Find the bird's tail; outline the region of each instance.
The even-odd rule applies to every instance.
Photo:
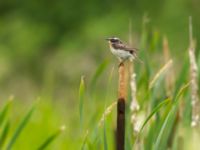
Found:
[[[142,64],[144,64],[144,63],[140,58],[136,56],[135,58],[137,58],[135,60]]]
[[[135,55],[131,58],[130,59],[131,63],[134,59],[135,60],[140,63],[143,64],[145,63],[136,55]]]

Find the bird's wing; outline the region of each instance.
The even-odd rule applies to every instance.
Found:
[[[119,49],[127,51],[128,51],[132,54],[137,52],[135,51],[139,50],[135,48],[131,48],[121,43],[115,43],[111,45],[116,49]]]

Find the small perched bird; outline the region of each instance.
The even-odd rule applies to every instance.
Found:
[[[137,59],[137,50],[136,48],[132,48],[123,43],[120,39],[116,37],[111,37],[113,38],[107,38],[106,40],[108,41],[110,48],[111,52],[116,56],[117,56],[120,62],[121,65],[124,61],[128,60],[133,61],[136,57]]]

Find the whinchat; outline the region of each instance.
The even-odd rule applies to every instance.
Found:
[[[133,61],[136,57],[137,59],[137,50],[136,48],[132,48],[122,42],[119,38],[115,37],[111,37],[113,38],[107,38],[106,40],[108,41],[111,52],[119,59],[120,63],[120,64],[127,60]]]

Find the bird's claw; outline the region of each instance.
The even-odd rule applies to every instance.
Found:
[[[125,64],[122,62],[120,62],[118,66],[119,67],[120,67]]]

